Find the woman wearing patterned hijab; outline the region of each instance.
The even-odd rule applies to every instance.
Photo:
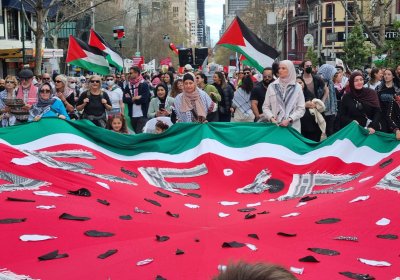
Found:
[[[175,110],[178,122],[194,122],[201,123],[206,122],[206,118],[208,113],[212,111],[213,107],[215,106],[208,94],[198,89],[194,81],[194,74],[188,73],[183,76],[183,80],[184,88],[182,93],[181,93],[175,98],[174,103]]]
[[[268,87],[265,100],[263,106],[263,111],[267,120],[280,126],[291,126],[298,131],[301,132],[300,118],[305,114],[305,101],[301,86],[296,81],[296,71],[292,62],[288,60],[284,60],[279,63],[279,78]]]
[[[374,90],[363,87],[364,83],[363,73],[359,72],[353,72],[349,79],[349,84],[350,92],[344,95],[341,102],[340,114],[340,123],[342,128],[353,121],[360,125],[368,130],[370,134],[375,133],[375,130],[380,130],[381,112],[378,96]]]
[[[70,119],[64,106],[60,100],[54,97],[54,92],[50,84],[46,82],[42,84],[42,85],[38,91],[38,102],[34,104],[31,108],[29,112],[29,116],[28,121],[38,121],[44,117],[57,117],[61,119]]]

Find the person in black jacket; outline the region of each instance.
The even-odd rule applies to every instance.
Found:
[[[354,121],[364,128],[368,129],[369,133],[372,134],[377,130],[381,130],[381,111],[378,96],[374,90],[363,87],[364,83],[363,73],[356,71],[349,77],[349,85],[350,91],[343,96],[340,111],[340,123],[342,128],[352,121]]]
[[[396,85],[395,80],[395,74],[394,70],[388,68],[384,72],[384,80],[377,88],[380,104],[382,110],[384,131],[391,133],[395,133],[396,139],[400,140],[400,88]]]
[[[139,67],[134,66],[130,68],[130,77],[129,82],[126,86],[124,90],[124,94],[123,101],[128,107],[128,114],[131,119],[131,124],[133,128],[135,133],[141,133],[144,126],[147,121],[147,114],[149,106],[150,98],[151,97],[149,87],[142,76]]]
[[[232,106],[232,101],[234,92],[232,87],[227,84],[224,74],[221,72],[215,72],[214,77],[213,75],[214,84],[213,84],[217,89],[218,91],[221,96],[221,100],[218,105],[219,119],[220,122],[230,122],[231,118],[231,114],[230,109]]]

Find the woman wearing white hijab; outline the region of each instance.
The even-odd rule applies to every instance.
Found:
[[[268,87],[265,100],[263,106],[263,111],[267,120],[280,126],[291,126],[298,131],[301,132],[300,118],[305,114],[305,101],[301,86],[296,81],[296,73],[295,68],[292,62],[288,60],[284,60],[279,63],[279,78]]]

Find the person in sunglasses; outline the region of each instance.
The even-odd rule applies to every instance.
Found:
[[[97,75],[92,75],[89,80],[89,89],[81,94],[78,99],[76,107],[78,111],[83,111],[82,118],[89,120],[94,124],[101,127],[105,128],[107,123],[106,111],[110,111],[112,108],[112,104],[109,97],[107,93],[102,90],[101,85],[101,77]]]
[[[50,84],[46,82],[41,85],[38,91],[38,101],[34,104],[32,106],[29,111],[29,116],[28,121],[38,121],[43,118],[50,117],[56,117],[61,119],[65,119],[69,120],[70,119],[64,106],[61,100],[54,97],[55,93]]]
[[[124,104],[122,99],[123,97],[123,93],[122,89],[118,86],[115,79],[113,75],[108,75],[105,77],[106,81],[106,88],[104,89],[107,93],[110,98],[112,104],[112,108],[111,111],[107,112],[107,115],[110,116],[120,114],[124,114]]]
[[[17,80],[15,76],[8,75],[5,79],[4,86],[5,84],[5,88],[4,90],[0,92],[0,113],[1,125],[2,127],[11,126],[15,124],[16,124],[16,117],[15,115],[11,113],[11,108],[7,106],[7,100],[15,100],[16,98],[16,89],[18,85],[18,84]]]
[[[264,102],[267,89],[270,84],[275,81],[274,77],[273,76],[273,72],[271,67],[268,67],[264,68],[262,73],[263,77],[263,80],[255,85],[256,86],[252,89],[250,98],[251,102],[251,107],[255,117],[255,121],[258,121],[263,113],[262,108]]]

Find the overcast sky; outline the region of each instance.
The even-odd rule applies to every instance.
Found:
[[[210,30],[211,36],[212,46],[216,43],[219,38],[219,32],[221,28],[223,21],[223,5],[225,2],[225,0],[206,0],[205,3],[205,9],[206,25],[210,26]]]

